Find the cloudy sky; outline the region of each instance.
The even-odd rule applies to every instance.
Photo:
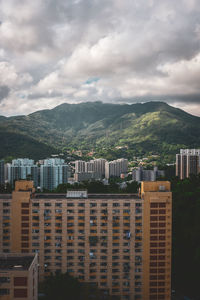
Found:
[[[27,114],[40,109],[52,108],[64,102],[75,103],[100,100],[104,102],[123,103],[145,102],[151,100],[161,100],[194,114],[200,116],[200,4],[198,0],[57,0],[0,0],[0,115],[9,115]]]

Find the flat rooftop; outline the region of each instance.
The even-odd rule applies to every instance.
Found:
[[[53,194],[35,194],[32,200],[47,199],[75,199],[73,200],[80,199],[84,200],[87,199],[103,199],[107,200],[112,199],[142,199],[137,195],[139,194],[89,194],[88,193],[87,198],[81,197],[67,197],[67,195],[65,194],[57,194],[51,193]]]
[[[12,270],[13,271],[23,271],[28,270],[32,263],[34,259],[34,256],[29,255],[25,256],[18,255],[12,254],[14,255],[8,254],[10,255],[4,254],[6,255],[0,254],[0,271]]]

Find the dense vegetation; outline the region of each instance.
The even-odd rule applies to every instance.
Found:
[[[81,283],[75,278],[74,278],[67,273],[65,274],[50,275],[40,286],[39,289],[40,293],[44,295],[38,299],[45,300],[89,300],[93,299],[100,300],[119,300],[119,298],[117,297],[111,297],[108,295],[103,294],[102,291],[95,286],[90,286],[89,284],[85,283]]]
[[[183,295],[187,295],[191,297],[198,297],[194,299],[199,299],[200,291],[199,281],[200,279],[200,176],[191,176],[191,178],[182,181],[177,179],[172,180],[173,200],[173,263],[172,278],[173,288]]]
[[[6,155],[21,156],[28,156],[31,158],[43,158],[56,151],[61,151],[65,152],[74,149],[83,149],[87,151],[94,149],[96,156],[104,157],[111,160],[120,157],[126,157],[132,160],[133,156],[141,156],[153,153],[162,155],[170,160],[174,160],[174,154],[181,148],[187,147],[194,148],[198,146],[200,142],[200,118],[191,115],[179,109],[171,107],[165,103],[159,102],[151,102],[142,104],[124,105],[107,104],[99,102],[92,103],[70,104],[65,103],[51,110],[45,110],[36,112],[27,116],[20,116],[8,118],[0,118],[0,137],[1,141],[0,158],[4,158]]]

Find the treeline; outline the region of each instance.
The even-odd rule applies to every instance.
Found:
[[[187,295],[196,299],[200,299],[200,258],[200,176],[192,176],[190,178],[183,180],[176,178],[172,180],[173,202],[173,242],[172,265],[172,288],[176,290],[183,295]]]
[[[115,180],[111,180],[111,182],[107,185],[104,184],[100,181],[93,181],[89,182],[87,181],[80,183],[76,183],[72,185],[68,183],[66,184],[62,184],[58,185],[58,187],[52,191],[45,190],[42,192],[61,193],[66,193],[67,189],[68,190],[87,189],[88,193],[137,193],[138,191],[139,185],[136,181],[130,182],[126,182],[125,185],[120,187],[120,183],[119,185]]]
[[[93,299],[98,300],[119,300],[119,296],[111,296],[108,294],[104,294],[102,290],[98,289],[97,286],[92,286],[88,283],[79,282],[78,279],[71,276],[67,273],[63,274],[59,273],[59,274],[49,276],[49,277],[42,282],[39,286],[39,300],[56,300],[54,299],[61,300],[89,300]]]

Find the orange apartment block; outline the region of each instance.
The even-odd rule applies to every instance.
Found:
[[[38,279],[38,262],[37,255],[27,254],[29,255],[19,254],[2,254],[1,252],[0,257],[0,299],[3,300],[26,300],[24,299],[31,300],[38,300],[38,285],[37,287]]]
[[[140,194],[87,194],[87,191],[69,191],[65,194],[35,194],[35,190],[31,181],[17,181],[15,190],[12,195],[0,195],[0,215],[2,220],[0,224],[0,232],[2,232],[0,240],[0,248],[2,252],[38,253],[39,259],[39,277],[41,281],[52,273],[67,272],[76,277],[81,281],[89,282],[91,286],[97,286],[107,293],[118,296],[122,299],[132,300],[139,299],[162,299],[169,300],[171,287],[171,243],[172,195],[170,189],[170,183],[165,181],[149,182],[142,182]]]

